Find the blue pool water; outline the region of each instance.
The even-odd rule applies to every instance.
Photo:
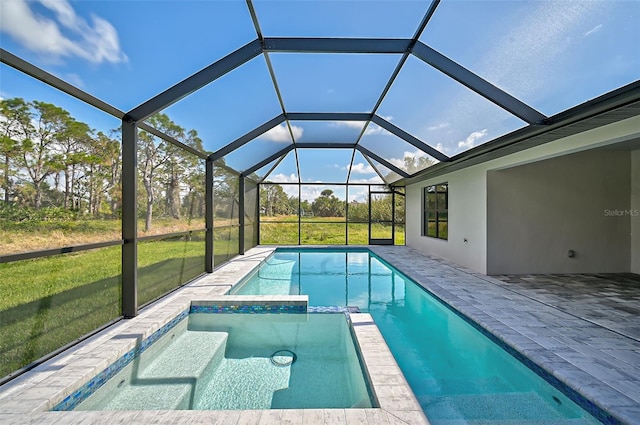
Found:
[[[416,284],[368,251],[302,250],[278,250],[252,275],[234,289],[233,294],[307,294],[311,306],[356,306],[372,315],[429,420],[434,425],[485,424],[595,424],[599,422],[558,390],[549,384]]]
[[[221,314],[191,313],[82,402],[74,410],[217,410],[373,407],[350,330],[343,314]]]

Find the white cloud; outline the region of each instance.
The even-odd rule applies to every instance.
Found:
[[[397,167],[401,169],[405,169],[405,165],[404,158],[409,157],[417,158],[428,157],[428,155],[424,152],[420,150],[416,150],[412,152],[408,151],[404,151],[402,158],[392,158],[388,159],[389,162]]]
[[[487,135],[488,131],[487,129],[482,129],[484,130],[472,132],[469,136],[467,136],[465,140],[458,142],[458,148],[469,149],[475,146],[478,141]]]
[[[258,138],[275,142],[290,142],[291,140],[290,134],[288,129],[286,123],[283,123],[269,130],[260,136]],[[303,134],[304,130],[303,128],[298,126],[292,125],[291,128],[296,141],[300,140]]]
[[[361,163],[357,163],[352,165],[351,169],[352,175],[353,173],[360,174],[368,174],[375,173],[375,170],[368,164]]]
[[[440,130],[446,128],[450,126],[450,123],[448,122],[441,122],[436,125],[427,127],[428,130],[431,131]]]
[[[329,124],[330,127],[348,127],[358,129],[362,129],[364,125],[364,121],[330,121]]]
[[[79,75],[74,73],[71,73],[66,75],[66,81],[75,86],[79,88],[81,88],[85,85],[83,81]]]
[[[288,175],[281,173],[277,173],[279,174],[269,175],[266,180],[270,182],[285,183],[298,183],[298,177],[293,173],[289,175]]]
[[[596,26],[595,27],[588,31],[584,34],[584,37],[587,37],[597,32],[601,29],[602,29],[603,25],[601,24],[600,24]]]
[[[91,15],[91,24],[77,14],[67,0],[40,0],[41,4],[54,13],[53,19],[36,14],[25,0],[14,0],[12,1],[0,1],[0,12],[2,16],[0,23],[0,31],[8,34],[18,42],[27,48],[50,59],[56,59],[72,57],[78,57],[93,63],[109,62],[113,63],[126,62],[128,57],[121,50],[117,31],[109,22],[95,15]]]
[[[355,179],[351,178],[348,183],[361,183],[374,184],[378,184],[383,183],[382,179],[377,175],[366,179]],[[355,189],[350,188],[349,190],[350,200],[354,200],[352,193],[352,191]]]

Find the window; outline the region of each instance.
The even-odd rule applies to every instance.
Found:
[[[444,183],[430,186],[424,188],[423,201],[423,218],[422,235],[447,240],[448,238],[448,183]]]

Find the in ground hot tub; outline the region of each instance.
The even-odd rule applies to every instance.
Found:
[[[74,404],[75,410],[211,410],[374,407],[354,344],[347,317],[344,313],[270,314],[223,314],[191,313],[84,400]]]

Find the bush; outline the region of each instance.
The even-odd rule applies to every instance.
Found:
[[[54,221],[63,222],[76,220],[76,213],[61,207],[47,207],[36,209],[30,207],[20,206],[13,204],[0,203],[0,220],[4,220],[14,222],[31,222]]]

